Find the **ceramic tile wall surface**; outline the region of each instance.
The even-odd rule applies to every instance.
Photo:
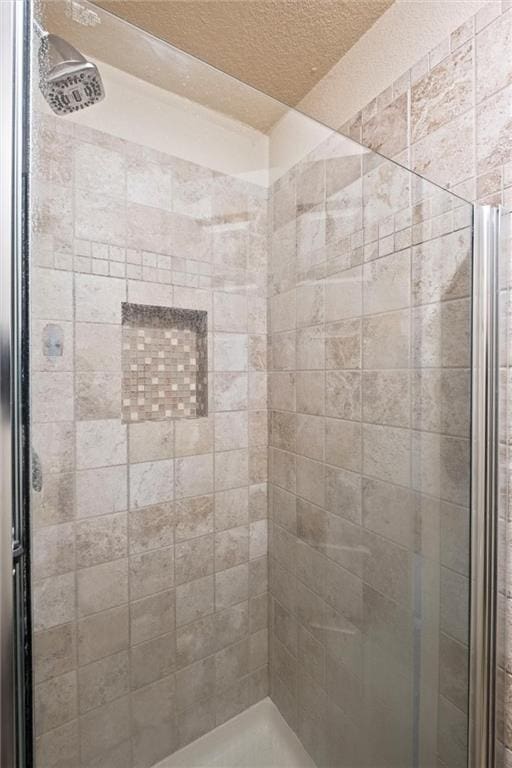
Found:
[[[148,766],[267,693],[267,456],[270,449],[270,609],[271,689],[274,699],[319,765],[351,765],[378,755],[382,765],[409,766],[414,752],[419,764],[456,768],[464,763],[466,714],[468,502],[469,225],[467,208],[391,164],[334,137],[270,189],[271,215],[267,224],[267,193],[249,184],[58,119],[39,116],[34,159],[37,185],[32,273],[32,391],[33,443],[43,466],[43,490],[33,498],[33,579],[37,754],[40,766]],[[344,126],[344,133],[468,199],[511,204],[510,36],[512,11],[506,2],[492,2]],[[122,423],[122,302],[208,312],[209,415],[203,418]],[[510,654],[503,649],[501,684],[509,691]],[[510,590],[503,579],[501,609],[506,616]],[[272,323],[267,366],[267,305]],[[505,716],[505,743],[512,743],[509,716]],[[271,245],[267,302],[267,234]],[[506,462],[508,437],[502,433],[502,457]],[[271,448],[267,447],[267,418],[271,423]]]
[[[319,766],[427,766],[464,766],[466,760],[469,518],[469,415],[471,206],[349,140],[334,135],[273,186],[269,282],[270,322],[269,406],[270,410],[270,655],[272,696]]]
[[[510,385],[508,372],[510,360],[508,309],[512,249],[510,223],[512,204],[512,59],[510,52],[512,37],[512,7],[509,0],[490,0],[481,11],[456,30],[438,46],[369,104],[341,129],[372,149],[397,159],[412,170],[474,202],[503,205],[505,215],[502,227],[501,303],[502,307],[501,372],[500,400],[502,425],[500,447],[501,500],[500,511],[500,586],[499,609],[500,618],[499,663],[499,759],[512,766],[512,715],[507,705],[512,679],[512,648],[506,636],[512,612],[509,572],[510,509],[509,504],[511,475],[508,448],[510,440],[507,412]]]
[[[33,446],[42,464],[43,490],[32,494],[32,522],[36,755],[38,768],[148,767],[267,694],[267,484],[266,315],[266,190],[193,164],[54,118],[37,115],[35,130],[34,227],[31,285]],[[130,323],[122,323],[125,305],[149,306],[145,318],[190,311],[207,322],[209,408],[194,418],[124,419],[123,362]]]

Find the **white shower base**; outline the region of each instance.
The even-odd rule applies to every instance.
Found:
[[[266,698],[157,764],[156,768],[316,768],[314,763],[270,699]]]

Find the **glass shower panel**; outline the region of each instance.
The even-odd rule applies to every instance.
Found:
[[[268,695],[319,767],[462,768],[466,761],[469,531],[470,299],[472,206],[403,168],[88,3],[39,2],[40,22],[97,64],[107,94],[102,102],[64,117],[52,114],[34,83],[31,281],[32,542],[34,699],[37,767],[148,768]]]
[[[273,185],[270,272],[270,499],[271,693],[319,765],[363,766],[465,766],[467,757],[469,505],[469,469],[472,206],[335,133]]]

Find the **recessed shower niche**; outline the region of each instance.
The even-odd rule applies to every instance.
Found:
[[[129,422],[201,417],[207,415],[207,312],[203,311],[128,303],[122,303],[122,421]]]

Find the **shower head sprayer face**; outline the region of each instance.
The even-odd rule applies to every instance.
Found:
[[[48,34],[42,38],[39,52],[40,68],[40,89],[51,108],[57,115],[65,115],[83,109],[100,101],[105,97],[105,90],[98,69],[95,64],[86,60],[80,53],[64,40],[54,35]]]

